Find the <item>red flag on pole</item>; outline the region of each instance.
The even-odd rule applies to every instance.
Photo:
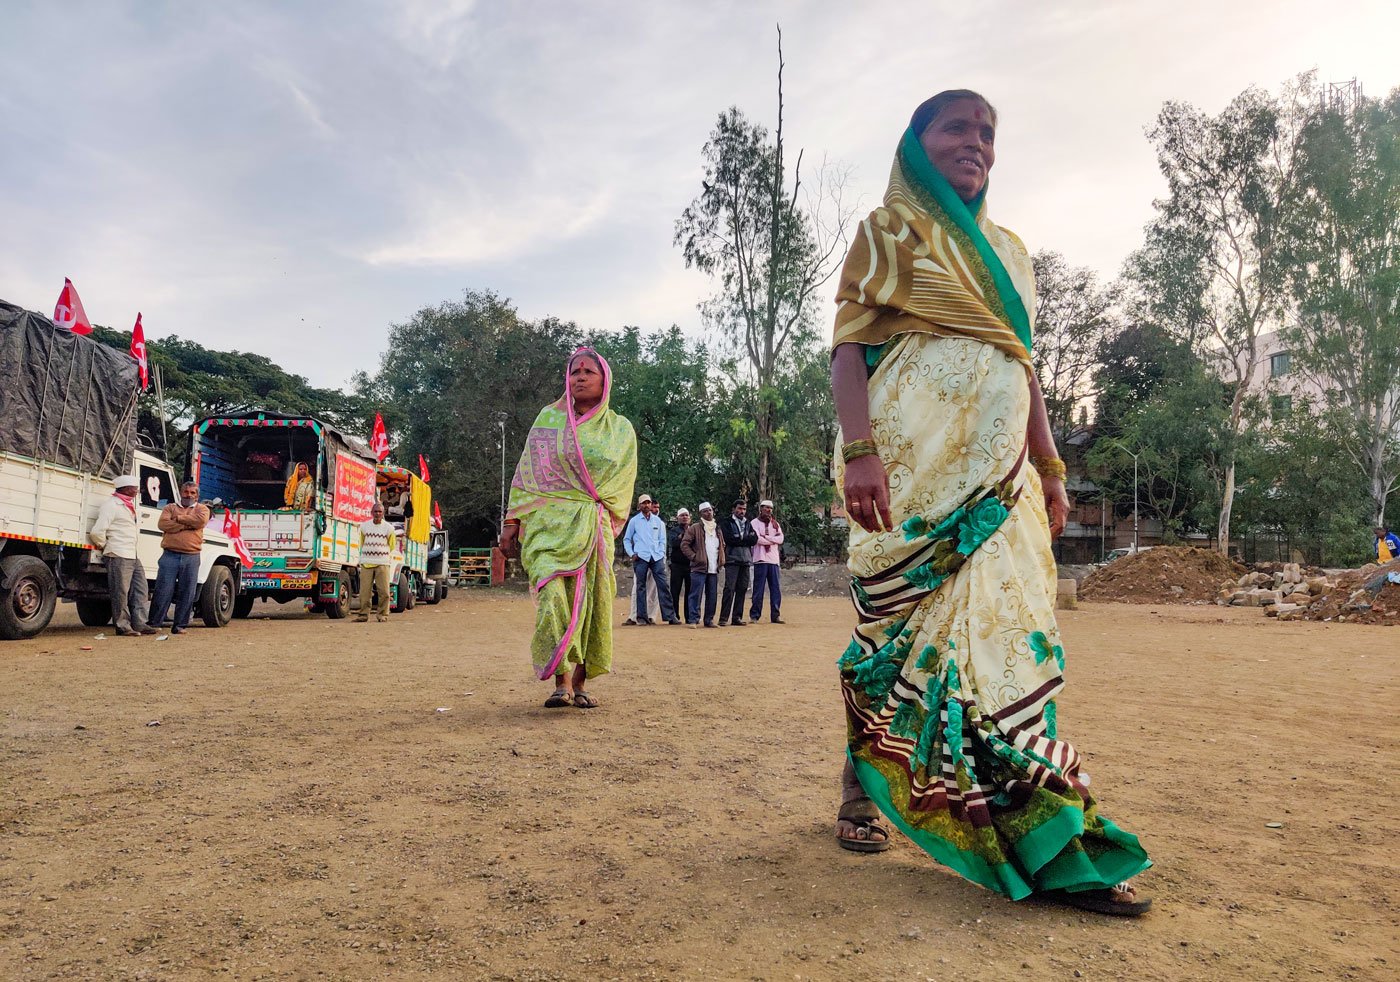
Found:
[[[377,413],[369,443],[370,448],[376,455],[378,461],[382,463],[387,457],[390,451],[389,442],[381,413]]]
[[[223,531],[230,539],[230,543],[239,557],[241,564],[245,567],[252,568],[254,564],[253,557],[241,535],[241,528],[232,511],[227,509],[224,520]]]
[[[420,478],[426,483],[430,483],[430,471],[425,457],[421,453],[419,456]]]
[[[141,319],[142,314],[138,313],[132,333],[130,353],[138,363],[141,383],[143,391],[148,388],[149,378],[146,344]]]
[[[56,305],[53,318],[57,327],[71,331],[76,334],[91,334],[92,328],[77,292],[70,279],[65,278],[65,284],[62,289]]]
[[[436,527],[440,529],[443,527],[443,522],[440,507],[438,502],[434,500],[433,507],[433,520]]]

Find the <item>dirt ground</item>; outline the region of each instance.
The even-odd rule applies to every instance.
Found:
[[[876,857],[841,852],[831,838],[843,738],[834,664],[850,614],[844,599],[793,598],[784,611],[790,623],[715,630],[619,628],[615,674],[593,684],[601,710],[544,710],[545,685],[529,678],[524,645],[533,618],[527,597],[488,590],[365,625],[288,611],[178,638],[97,640],[71,616],[39,639],[0,646],[0,978],[485,978],[982,979],[1382,979],[1397,975],[1397,650],[1386,628],[1272,621],[1246,609],[1090,604],[1062,615],[1071,675],[1059,726],[1083,751],[1108,815],[1140,836],[1158,865],[1138,881],[1157,905],[1142,921],[1111,920],[1032,902],[1012,904],[946,873],[905,841]]]

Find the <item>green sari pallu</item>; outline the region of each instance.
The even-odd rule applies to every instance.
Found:
[[[536,603],[536,626],[531,645],[532,663],[540,680],[582,663],[589,679],[608,672],[611,666],[613,600],[617,590],[612,560],[613,544],[626,521],[637,468],[636,439],[631,422],[609,409],[612,375],[607,362],[590,349],[582,349],[598,360],[605,380],[601,402],[582,417],[575,413],[566,370],[564,397],[540,411],[529,433],[512,482],[507,517],[521,520],[521,557]]]
[[[842,271],[834,342],[866,345],[871,429],[889,480],[894,531],[872,534],[851,524],[849,560],[858,624],[839,663],[848,724],[848,753],[865,792],[896,827],[937,860],[978,884],[1017,900],[1039,890],[1102,890],[1151,866],[1137,840],[1101,815],[1075,747],[1058,736],[1055,697],[1063,687],[1064,654],[1054,614],[1055,569],[1039,477],[1026,460],[1033,276],[1026,249],[1015,236],[988,221],[982,198],[965,205],[928,160],[911,129],[898,150],[884,204],[862,224]],[[834,464],[839,487],[845,480],[840,454]]]

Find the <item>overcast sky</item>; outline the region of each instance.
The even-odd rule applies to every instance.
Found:
[[[1324,82],[1359,77],[1372,96],[1400,85],[1400,3],[1390,0],[1175,2],[765,2],[610,2],[422,0],[302,3],[0,2],[0,297],[50,314],[65,276],[72,277],[94,321],[127,330],[140,309],[150,341],[174,333],[212,347],[260,352],[318,384],[342,385],[355,370],[376,368],[390,324],[468,289],[495,289],[531,318],[553,315],[593,328],[680,326],[701,335],[697,305],[712,289],[672,247],[673,222],[699,189],[701,148],[719,112],[732,104],[769,126],[775,117],[775,22],[784,28],[789,147],[846,164],[865,211],[879,201],[897,140],[914,105],[939,88],[981,89],[1001,113],[989,208],[1034,249],[1051,248],[1110,277],[1137,244],[1162,184],[1143,132],[1164,100],[1186,100],[1214,113],[1249,84],[1272,89],[1299,71],[1317,67]]]

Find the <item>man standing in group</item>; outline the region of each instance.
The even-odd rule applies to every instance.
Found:
[[[392,564],[392,555],[397,545],[395,527],[385,520],[385,505],[377,501],[372,507],[372,519],[361,523],[360,530],[362,539],[359,569],[359,596],[360,604],[357,622],[367,622],[372,601],[372,591],[378,590],[376,617],[378,622],[387,622],[390,604],[390,575]]]
[[[681,548],[690,565],[690,587],[687,609],[687,623],[690,628],[698,627],[703,610],[704,627],[715,627],[714,618],[716,607],[716,584],[719,569],[725,564],[724,541],[714,516],[713,508],[708,501],[698,507],[699,521],[690,525],[681,541]]]
[[[114,493],[101,506],[95,523],[88,537],[101,551],[108,576],[109,594],[116,634],[120,636],[155,635],[158,631],[147,624],[148,593],[146,575],[137,553],[139,528],[134,500],[138,489],[138,482],[134,477],[123,475],[113,479]]]
[[[182,634],[188,626],[197,590],[203,535],[210,518],[209,508],[197,501],[198,487],[192,480],[181,483],[179,502],[169,504],[162,510],[158,526],[163,535],[162,548],[149,623],[158,627],[164,623],[173,597],[175,607],[172,634]]]
[[[759,506],[759,516],[751,521],[752,528],[757,537],[757,542],[753,549],[753,597],[750,612],[750,620],[757,622],[761,615],[765,591],[767,587],[770,606],[770,622],[776,624],[783,623],[780,615],[781,595],[779,583],[780,547],[784,541],[784,535],[780,524],[773,515],[773,503],[769,500],[762,500]]]
[[[652,624],[648,609],[648,578],[654,581],[660,602],[661,615],[667,623],[678,624],[665,571],[667,540],[665,524],[655,512],[655,506],[648,494],[639,498],[639,511],[629,521],[624,534],[624,549],[633,563],[637,592],[633,615],[639,625]]]
[[[1400,538],[1390,532],[1384,525],[1378,525],[1374,527],[1375,541],[1375,551],[1376,563],[1385,564],[1396,558],[1400,558]]]
[[[623,626],[636,626],[640,623],[635,615],[638,608],[638,579],[634,573],[627,617],[622,621]],[[661,620],[659,598],[659,593],[650,593],[647,605],[647,619],[652,620]],[[650,509],[659,509],[657,502],[648,495],[644,494],[638,498],[638,513],[644,513]]]
[[[682,541],[690,525],[691,517],[687,508],[680,508],[676,514],[675,521],[668,529],[668,555],[670,567],[670,589],[678,618],[690,622],[692,617],[687,600],[689,589],[690,562],[681,547]]]
[[[735,502],[731,515],[720,523],[725,545],[725,573],[719,621],[720,626],[744,626],[743,611],[749,585],[752,560],[752,548],[757,542],[757,536],[746,517],[746,502],[741,499]]]

